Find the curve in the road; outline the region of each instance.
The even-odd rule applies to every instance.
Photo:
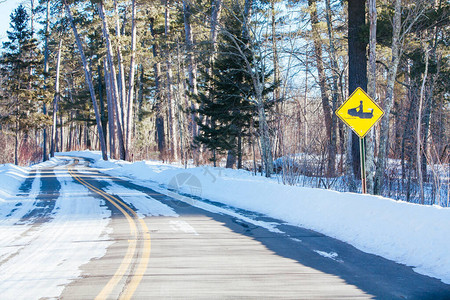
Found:
[[[139,231],[141,234],[141,239],[143,242],[142,252],[139,259],[139,263],[136,269],[132,275],[131,279],[125,288],[119,299],[131,299],[135,291],[139,285],[147,268],[150,256],[151,242],[149,231],[145,221],[140,218],[135,211],[122,201],[113,196],[102,191],[86,181],[76,173],[74,166],[79,163],[76,159],[73,164],[69,166],[68,170],[70,175],[76,180],[93,192],[99,195],[116,207],[126,218],[129,224],[131,238],[129,241],[127,252],[118,269],[96,298],[98,300],[107,298],[120,281],[125,275],[128,269],[133,262],[133,258],[135,254]],[[141,230],[137,230],[139,226]]]

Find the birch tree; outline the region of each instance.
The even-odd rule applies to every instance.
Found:
[[[133,112],[134,94],[135,72],[136,46],[136,12],[136,1],[132,0],[132,4],[131,9],[132,9],[131,32],[131,57],[130,59],[128,90],[126,105],[127,112],[126,123],[126,130],[125,128],[126,136],[126,159],[130,160],[131,142],[132,131],[133,123]]]
[[[61,37],[58,47],[57,53],[56,70],[55,87],[55,91],[53,103],[52,126],[52,134],[50,154],[51,157],[54,157],[55,152],[57,147],[56,148],[57,132],[57,118],[58,104],[60,97],[60,71],[61,59],[62,43],[62,39]]]
[[[376,75],[377,77],[376,68],[376,42],[377,20],[377,15],[376,0],[369,0],[369,60],[368,83],[368,94],[372,99],[376,100]],[[374,192],[374,185],[375,165],[374,156],[375,138],[374,129],[371,129],[366,137],[366,161],[367,183],[367,189],[368,193],[373,194]]]
[[[402,10],[403,12],[402,0],[395,0],[394,5],[394,13],[392,23],[392,34],[391,55],[387,79],[386,94],[383,104],[385,115],[381,120],[380,131],[380,137],[374,182],[374,194],[380,194],[384,187],[384,173],[386,166],[388,152],[387,152],[389,132],[390,113],[394,103],[394,88],[396,81],[398,67],[403,53],[404,48],[405,38],[411,29],[423,12],[424,8],[424,2],[420,1],[414,5],[414,7],[409,10],[406,17],[402,22]]]

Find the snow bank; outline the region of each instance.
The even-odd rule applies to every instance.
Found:
[[[12,164],[4,164],[0,166],[0,202],[4,202],[6,198],[11,198],[9,197],[15,196],[21,185],[24,182],[28,175],[30,170],[29,168],[16,166]]]
[[[171,187],[175,184],[180,191],[248,210],[259,212],[292,224],[308,228],[349,243],[363,251],[381,256],[413,267],[419,273],[439,278],[445,283],[450,284],[450,213],[450,209],[437,206],[425,206],[397,201],[377,196],[338,192],[327,190],[281,185],[274,180],[252,175],[247,171],[208,167],[208,166],[184,169],[180,166],[168,165],[150,161],[130,163],[121,161],[102,161],[98,153],[78,152],[73,154],[96,159],[95,167],[102,168],[112,175],[126,176],[153,184],[149,180]],[[192,184],[176,181],[175,178],[198,178],[194,193]],[[178,177],[182,174],[190,175]]]

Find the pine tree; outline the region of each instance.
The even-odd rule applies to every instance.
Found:
[[[38,109],[38,100],[42,100],[43,96],[40,92],[42,84],[41,79],[39,75],[41,59],[38,47],[37,40],[33,38],[32,32],[29,26],[29,17],[24,7],[21,4],[10,16],[11,20],[10,24],[11,30],[7,32],[8,41],[3,43],[4,53],[1,60],[2,72],[6,78],[6,85],[8,93],[2,104],[7,109],[7,114],[2,117],[2,122],[9,125],[9,129],[13,129],[15,137],[15,148],[14,155],[15,165],[19,164],[19,136],[22,131],[24,134],[24,139],[26,144],[29,130],[39,128],[46,123],[46,118]]]
[[[210,66],[211,60],[206,61],[206,70],[212,69],[212,72],[204,74],[205,79],[210,82],[206,89],[206,93],[200,93],[198,97],[200,108],[196,110],[204,119],[197,118],[197,123],[200,129],[200,134],[195,138],[196,142],[204,145],[213,152],[213,160],[216,164],[216,150],[220,153],[228,152],[227,167],[233,167],[237,157],[238,163],[237,168],[242,168],[242,139],[251,135],[251,125],[258,112],[254,100],[255,92],[251,76],[245,67],[247,61],[256,66],[250,48],[246,46],[249,42],[244,34],[243,25],[234,15],[226,19],[225,26],[226,34],[221,35],[222,39],[218,47],[218,52],[214,64]],[[264,89],[264,95],[274,90],[272,85]],[[235,42],[236,38],[242,42],[239,47]],[[266,78],[270,75],[265,73]]]

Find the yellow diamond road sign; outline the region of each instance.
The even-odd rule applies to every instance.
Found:
[[[352,94],[336,111],[336,115],[346,123],[362,139],[368,132],[379,120],[384,114],[384,112],[359,86]]]

